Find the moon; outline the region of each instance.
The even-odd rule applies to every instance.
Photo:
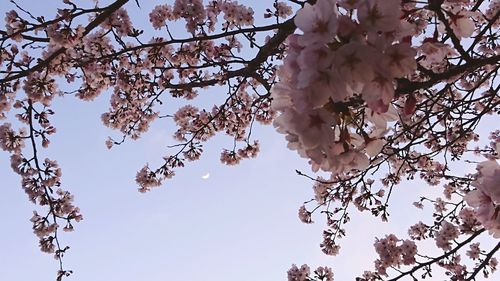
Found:
[[[206,180],[210,177],[210,173],[207,172],[206,174],[201,177],[202,179]]]

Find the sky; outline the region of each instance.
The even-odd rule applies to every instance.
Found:
[[[244,161],[240,165],[229,167],[219,163],[218,139],[212,142],[202,160],[189,165],[163,186],[145,194],[138,193],[134,179],[135,173],[147,160],[154,161],[164,152],[164,147],[172,141],[159,123],[140,140],[107,150],[103,142],[111,132],[100,123],[100,114],[107,108],[105,96],[92,103],[83,103],[71,97],[57,99],[53,108],[56,113],[54,121],[58,130],[46,155],[57,160],[63,170],[63,185],[75,195],[75,202],[82,210],[84,220],[76,224],[74,233],[63,233],[61,239],[72,247],[64,260],[66,267],[76,271],[71,280],[219,280],[284,280],[291,263],[333,266],[333,258],[325,256],[319,248],[323,223],[318,216],[318,224],[306,225],[298,220],[297,211],[300,204],[312,196],[311,182],[295,174],[294,169],[308,171],[308,165],[293,152],[286,149],[285,141],[272,127],[258,128],[254,135],[261,135],[261,155],[257,159]],[[1,153],[0,162],[3,194],[0,198],[0,217],[4,226],[0,236],[3,245],[0,254],[0,280],[52,280],[58,265],[52,257],[39,251],[37,238],[32,234],[30,219],[34,208],[20,187],[19,178],[11,172],[7,154]],[[371,227],[368,221],[352,223],[353,235],[349,243],[361,250],[373,244],[373,238],[362,234],[378,224],[373,219]],[[354,258],[363,260],[367,266],[371,266],[371,259],[364,255]],[[340,267],[349,266],[349,260],[336,260]],[[206,181],[200,177],[208,172],[211,176]]]
[[[74,275],[68,280],[118,280],[123,281],[206,280],[223,281],[286,280],[286,272],[292,264],[308,263],[313,268],[322,265],[332,267],[337,280],[350,280],[364,270],[373,269],[373,260],[377,257],[373,248],[374,237],[392,232],[403,236],[407,228],[417,221],[409,221],[408,216],[417,216],[415,209],[409,208],[410,213],[396,211],[398,206],[409,205],[418,198],[409,195],[420,195],[427,190],[423,183],[403,184],[395,195],[391,223],[383,223],[367,214],[360,216],[353,213],[353,220],[347,227],[348,237],[342,240],[341,256],[335,257],[324,256],[319,247],[324,221],[319,215],[315,224],[307,225],[300,222],[297,215],[299,206],[313,196],[312,182],[295,174],[295,169],[310,173],[309,165],[294,152],[287,149],[283,135],[278,134],[272,126],[258,126],[253,134],[261,141],[261,152],[259,157],[231,167],[220,164],[220,149],[230,139],[219,136],[207,144],[202,160],[189,164],[161,187],[145,194],[139,193],[134,180],[135,174],[145,163],[158,164],[168,145],[173,144],[173,127],[166,118],[156,122],[147,134],[136,141],[129,141],[111,150],[107,150],[104,143],[108,135],[119,136],[101,124],[100,115],[108,109],[109,96],[105,94],[89,104],[70,96],[56,98],[52,107],[56,113],[53,121],[58,131],[43,155],[57,160],[62,168],[64,188],[74,194],[76,205],[80,207],[85,220],[76,224],[74,233],[63,233],[61,240],[72,247],[64,258],[65,268],[74,270]],[[32,233],[30,219],[35,206],[29,202],[20,185],[20,178],[11,171],[7,153],[0,152],[0,219],[3,225],[0,234],[0,280],[20,281],[29,280],[53,280],[59,265],[52,257],[39,251],[37,237]],[[147,14],[158,1],[141,1],[142,7],[139,11],[132,2],[127,5],[136,12],[131,15],[144,17],[143,28],[147,28]],[[20,1],[36,13],[52,15],[50,5],[33,0]],[[209,91],[203,94],[207,102],[217,95],[217,91]],[[262,1],[242,1],[262,10]],[[201,179],[207,173],[211,173],[209,179]],[[2,5],[0,13],[10,8]]]

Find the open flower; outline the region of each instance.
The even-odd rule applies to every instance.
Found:
[[[477,165],[478,172],[477,177],[473,184],[477,189],[470,192],[464,197],[467,204],[474,208],[476,213],[477,218],[486,229],[496,238],[500,238],[500,217],[499,213],[500,205],[500,165],[494,160],[488,160]]]
[[[325,43],[331,40],[334,36],[338,27],[338,16],[336,4],[336,0],[319,0],[313,5],[306,3],[302,9],[298,11],[294,21],[297,27],[304,32],[304,37],[303,39],[308,45],[316,42],[321,43]]]
[[[399,25],[400,21],[401,9],[401,1],[397,0],[366,0],[358,7],[358,17],[361,24],[366,30],[371,31],[391,32],[397,29]]]

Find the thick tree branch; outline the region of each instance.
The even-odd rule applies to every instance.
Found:
[[[490,64],[497,64],[500,60],[500,55],[496,55],[487,58],[473,59],[462,65],[452,67],[448,70],[444,72],[433,75],[429,80],[421,82],[412,82],[405,79],[401,79],[397,82],[400,82],[398,87],[396,90],[396,95],[401,95],[408,94],[420,89],[424,89],[429,88],[437,84],[453,77],[474,71],[478,70],[477,69]]]

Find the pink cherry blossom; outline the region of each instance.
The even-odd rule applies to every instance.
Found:
[[[500,205],[500,193],[498,184],[500,181],[500,166],[496,160],[491,160],[487,161],[484,161],[477,166],[478,172],[476,180],[473,184],[477,189],[469,192],[465,198],[467,204],[474,208],[476,213],[477,218],[486,229],[496,238],[500,237],[500,217],[497,210]]]
[[[400,1],[398,0],[365,0],[358,6],[358,15],[361,25],[365,28],[370,31],[378,31],[387,32],[396,30],[397,26],[399,25],[399,21],[401,12]]]
[[[303,42],[309,44],[318,42],[319,43],[325,43],[329,41],[334,37],[338,27],[338,15],[336,6],[336,0],[319,0],[313,5],[306,3],[303,8],[298,11],[294,21],[298,28],[304,32]]]
[[[144,165],[135,176],[140,192],[150,191],[175,175],[177,170],[201,158],[216,135],[229,136],[229,143],[221,147],[219,161],[226,165],[237,165],[261,153],[258,126],[273,124],[276,130],[312,171],[296,173],[314,182],[311,197],[298,210],[299,219],[306,224],[324,217],[325,224],[320,248],[327,255],[341,254],[341,239],[353,231],[345,225],[362,213],[375,216],[386,222],[407,206],[393,205],[408,190],[403,187],[418,178],[434,190],[413,199],[418,223],[411,223],[406,238],[388,234],[374,243],[377,258],[373,272],[366,271],[357,279],[364,281],[395,280],[410,276],[429,277],[437,264],[449,280],[473,280],[496,270],[497,261],[493,256],[499,250],[482,241],[500,238],[500,166],[500,131],[494,127],[488,138],[483,135],[498,115],[498,70],[500,43],[498,34],[500,1],[481,2],[466,0],[425,1],[369,0],[264,1],[259,7],[232,0],[178,0],[153,6],[149,3],[119,0],[105,3],[84,4],[65,0],[59,2],[57,12],[40,14],[35,7],[24,7],[16,1],[5,15],[0,48],[0,120],[0,149],[10,157],[10,166],[20,179],[22,189],[37,209],[30,221],[41,251],[53,254],[59,263],[58,280],[71,274],[61,264],[69,247],[62,244],[62,231],[72,231],[83,217],[62,180],[62,170],[57,161],[41,156],[52,151],[45,148],[60,143],[52,138],[61,131],[52,121],[53,104],[66,103],[60,96],[74,96],[85,101],[101,100],[101,95],[109,98],[109,110],[101,115],[103,124],[116,132],[103,143],[109,148],[140,138],[161,119],[176,127],[169,133],[174,137],[158,166]],[[333,272],[329,267],[292,266],[288,273],[288,280],[333,281]],[[464,173],[479,157],[485,157],[474,175]],[[151,25],[137,25],[144,15]],[[481,236],[481,246],[476,238],[486,230],[491,236]],[[132,6],[141,5],[139,13],[132,13]],[[215,89],[213,97],[206,92],[207,87]]]

